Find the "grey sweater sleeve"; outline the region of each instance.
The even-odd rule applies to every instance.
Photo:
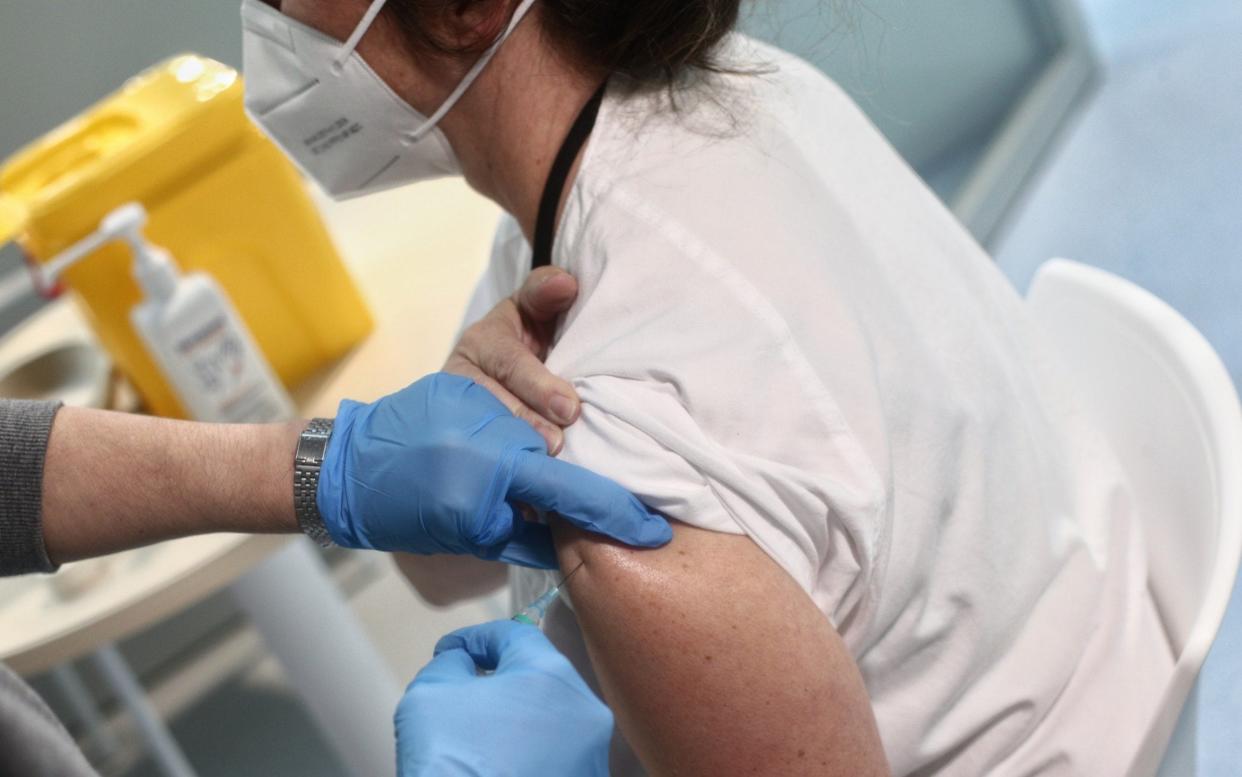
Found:
[[[0,577],[38,571],[47,572],[54,571],[56,567],[50,562],[44,545],[41,521],[43,465],[52,423],[60,403],[38,402],[0,399]]]

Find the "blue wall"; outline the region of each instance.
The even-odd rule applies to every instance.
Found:
[[[1227,0],[1079,0],[1083,13],[1098,47],[1106,57],[1117,58],[1132,50],[1143,50],[1154,43],[1176,39],[1227,18],[1238,3]]]

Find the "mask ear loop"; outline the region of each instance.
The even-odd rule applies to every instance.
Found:
[[[408,142],[413,143],[419,141],[431,131],[455,104],[478,76],[533,4],[535,0],[522,0],[514,12],[506,29],[489,47],[469,70],[458,85],[423,125],[404,136]],[[376,5],[381,5],[385,0],[377,0]]]
[[[339,74],[343,67],[344,62],[351,56],[359,42],[372,25],[374,21],[385,5],[388,0],[374,0],[371,4],[358,25],[343,45],[338,55],[332,62],[332,72]]]

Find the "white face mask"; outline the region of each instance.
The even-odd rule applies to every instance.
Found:
[[[306,174],[315,180],[335,199],[344,199],[419,181],[460,174],[460,165],[449,143],[437,124],[465,92],[532,5],[533,0],[521,0],[505,32],[488,48],[436,112],[427,118],[394,93],[354,49],[387,0],[374,0],[356,30],[344,44],[290,18],[260,0],[243,0],[241,9],[244,40],[245,107],[250,116]]]

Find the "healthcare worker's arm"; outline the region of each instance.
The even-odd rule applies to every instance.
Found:
[[[372,404],[342,401],[323,462],[316,501],[331,539],[346,547],[414,552],[468,554],[531,566],[548,567],[556,564],[547,527],[524,521],[515,505],[560,506],[560,512],[584,527],[642,545],[666,543],[669,527],[619,486],[588,471],[548,456],[545,441],[532,427],[509,412],[491,393],[469,379],[438,372]],[[209,425],[66,407],[52,425],[42,476],[42,540],[50,561],[57,563],[123,550],[162,540],[210,532],[294,532],[292,458],[303,423],[272,425]]]
[[[53,422],[43,469],[41,513],[43,540],[49,559],[55,564],[111,553],[168,539],[210,532],[278,533],[298,531],[292,505],[292,456],[304,422],[267,425],[225,425],[203,424],[63,406]]]
[[[571,597],[601,686],[620,728],[646,767],[655,775],[800,775],[864,777],[889,774],[875,721],[859,671],[834,628],[791,577],[746,536],[715,533],[675,523],[674,540],[659,550],[635,551],[591,537],[563,524],[555,529],[562,569],[583,565],[572,581]]]

